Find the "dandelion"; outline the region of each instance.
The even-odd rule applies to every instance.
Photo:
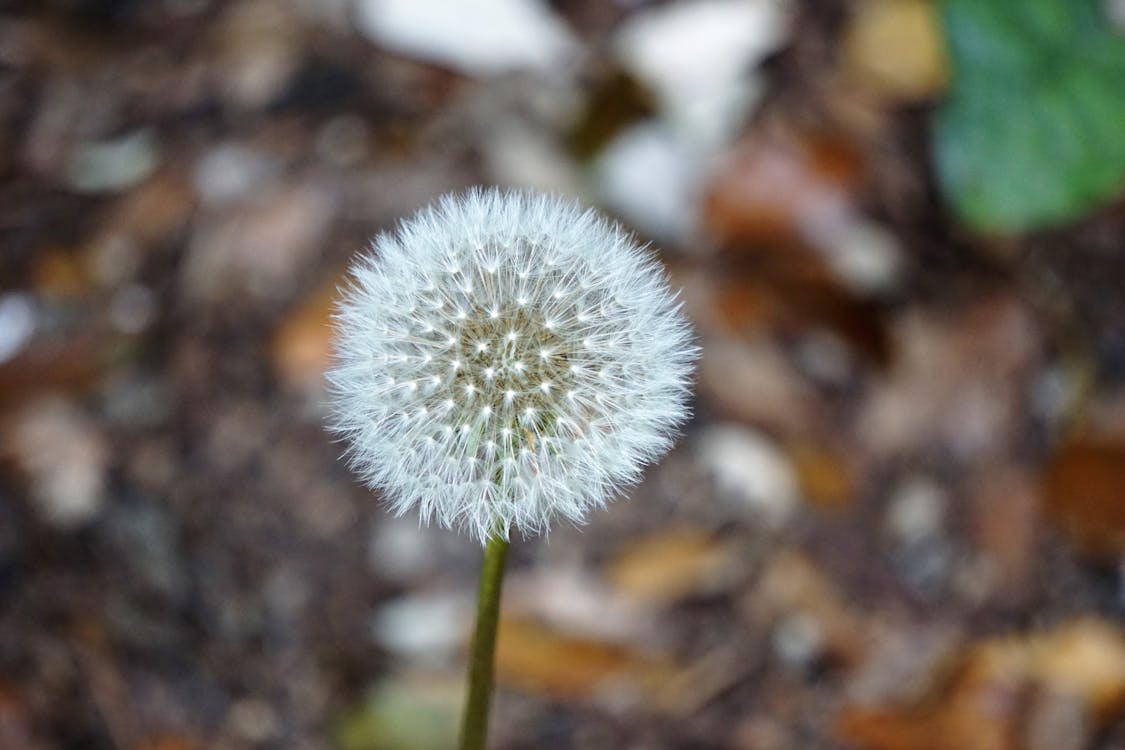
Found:
[[[446,197],[375,240],[372,253],[357,262],[336,319],[338,364],[329,375],[334,395],[337,431],[348,439],[351,465],[368,484],[379,489],[398,515],[416,509],[422,521],[465,529],[481,541],[515,528],[526,536],[547,530],[556,518],[577,523],[639,477],[643,467],[670,448],[675,429],[686,417],[690,374],[696,354],[689,327],[657,261],[617,226],[565,200],[531,193],[484,190]]]
[[[369,485],[379,488],[396,514],[417,510],[421,520],[466,530],[486,545],[472,646],[461,749],[484,748],[502,577],[511,529],[527,535],[546,531],[557,518],[580,524],[591,509],[604,505],[670,447],[677,427],[686,419],[690,376],[697,354],[688,323],[656,260],[616,225],[563,199],[529,193],[480,190],[446,197],[374,240],[372,252],[357,262],[336,318],[337,365],[329,374],[335,408],[334,429],[348,440],[350,464]]]

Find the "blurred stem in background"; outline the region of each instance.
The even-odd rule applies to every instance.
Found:
[[[489,540],[485,549],[478,594],[476,622],[469,655],[469,669],[467,681],[467,693],[461,729],[460,750],[483,750],[486,746],[488,718],[493,684],[494,658],[503,576],[510,542],[498,531]]]

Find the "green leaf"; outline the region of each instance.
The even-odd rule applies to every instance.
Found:
[[[964,221],[983,231],[1013,233],[1072,221],[1125,190],[1125,37],[1110,26],[1099,0],[943,0],[943,21],[951,55],[953,75],[951,92],[936,114],[933,146],[938,177],[946,197]]]
[[[388,680],[374,687],[365,700],[342,717],[337,723],[333,733],[334,745],[341,750],[445,750],[455,745],[457,726],[457,719],[461,701],[461,689],[460,681],[414,679]]]

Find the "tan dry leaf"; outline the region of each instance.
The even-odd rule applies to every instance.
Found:
[[[496,654],[496,669],[499,680],[505,684],[533,693],[543,693],[562,699],[587,698],[616,690],[629,694],[654,695],[675,675],[675,669],[666,661],[645,655],[621,645],[572,636],[549,628],[535,621],[504,616],[500,623]]]
[[[700,528],[683,527],[668,530],[628,543],[607,564],[605,574],[615,589],[631,600],[652,605],[666,605],[693,595],[713,593],[729,580],[737,565],[737,550],[730,541],[717,539],[712,533]]]
[[[313,390],[319,388],[324,374],[331,362],[332,344],[331,316],[340,278],[333,277],[330,282],[323,284],[306,297],[303,302],[288,314],[274,333],[271,350],[274,367],[282,381],[295,388],[302,390]]]
[[[846,28],[843,45],[843,62],[846,70],[870,89],[881,100],[914,101],[934,98],[942,94],[948,85],[949,73],[948,53],[944,43],[938,8],[933,0],[866,0],[858,4]]]
[[[1119,626],[1091,618],[1074,622],[1050,635],[1031,640],[1028,645],[1032,659],[1032,674],[1037,682],[1052,690],[1070,693],[1080,697],[1099,719],[1108,720],[1125,706],[1125,634]]]

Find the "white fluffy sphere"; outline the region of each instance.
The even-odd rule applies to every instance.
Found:
[[[618,226],[570,202],[552,196],[489,189],[445,197],[374,240],[372,253],[357,260],[336,317],[336,363],[329,375],[335,409],[334,429],[348,440],[350,463],[370,486],[380,488],[397,514],[417,508],[422,520],[465,529],[482,541],[515,528],[526,534],[545,531],[556,517],[580,523],[591,508],[602,505],[670,447],[676,428],[686,419],[691,373],[697,355],[689,325],[657,261]]]

